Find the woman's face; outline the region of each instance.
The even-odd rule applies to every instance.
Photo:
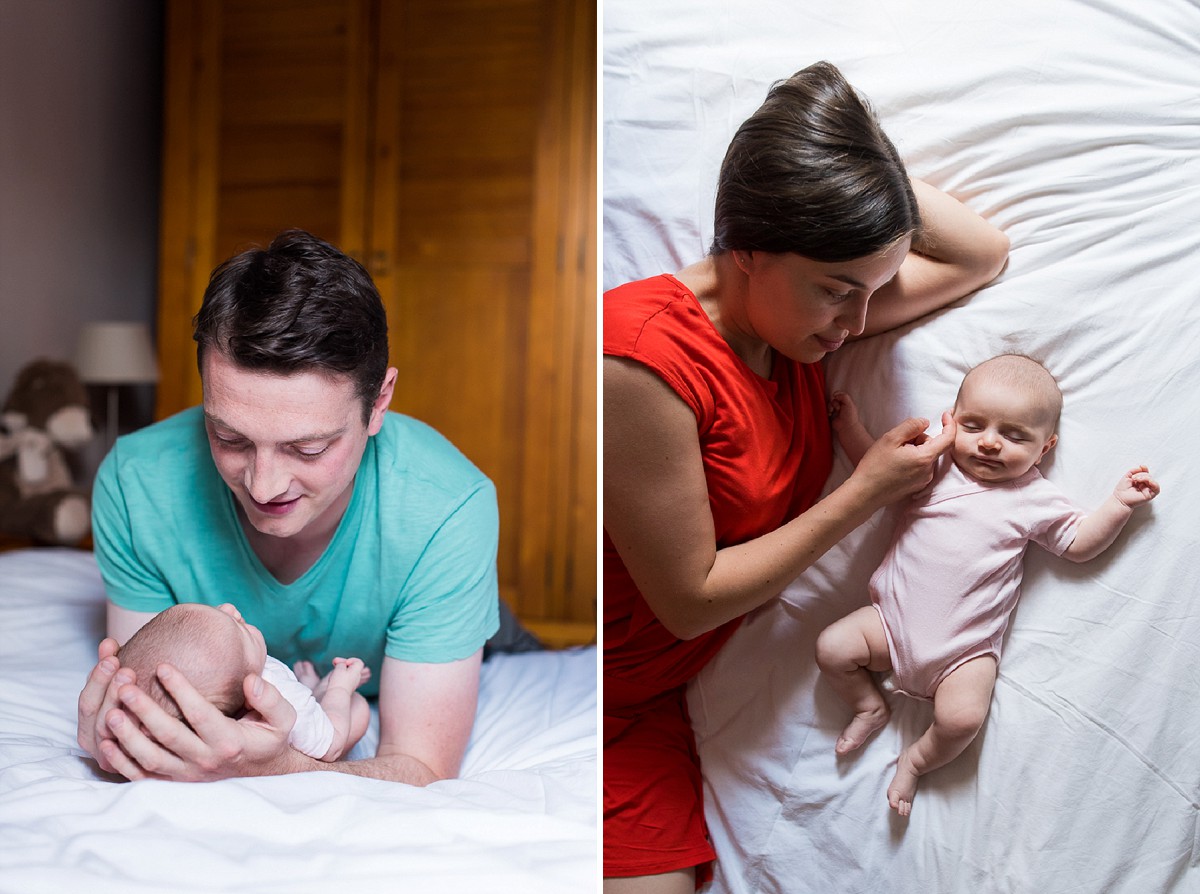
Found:
[[[735,260],[747,276],[747,292],[743,315],[750,335],[795,361],[810,363],[839,348],[848,337],[859,335],[864,329],[868,300],[874,292],[894,278],[909,250],[912,240],[907,237],[888,248],[863,258],[837,263],[820,262],[792,253],[734,252]]]

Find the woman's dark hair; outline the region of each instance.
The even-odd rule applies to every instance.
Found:
[[[857,94],[834,65],[821,61],[772,86],[764,103],[736,132],[721,166],[715,210],[715,234],[711,249],[713,254],[736,249],[798,254],[820,262],[841,262],[871,255],[920,230],[920,219],[916,199],[900,156],[880,126],[867,102]]]
[[[388,354],[386,311],[368,272],[355,260],[307,232],[292,229],[277,236],[267,249],[251,249],[233,257],[214,270],[193,324],[198,357],[202,373],[205,350],[215,349],[243,368],[282,374],[314,370],[351,376],[363,407],[363,417],[366,422],[387,372]]]

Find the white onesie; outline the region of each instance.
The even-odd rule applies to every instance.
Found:
[[[947,454],[941,458],[932,483],[912,499],[897,528],[891,547],[870,581],[871,598],[882,620],[889,646],[896,690],[928,700],[946,675],[970,659],[990,654],[999,660],[1003,636],[1020,594],[1023,555],[1030,540],[1059,556],[1072,544],[1084,513],[1034,468],[1016,480],[999,484],[982,484],[961,471]]]
[[[290,668],[275,658],[268,656],[262,671],[262,677],[277,688],[283,697],[290,702],[296,711],[296,722],[289,735],[289,745],[316,759],[321,759],[329,749],[332,743],[334,732],[332,723],[307,686],[300,682]]]

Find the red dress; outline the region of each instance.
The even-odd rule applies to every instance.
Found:
[[[692,292],[673,276],[665,275],[614,288],[604,297],[604,354],[640,362],[663,379],[695,414],[718,549],[748,541],[776,529],[816,503],[832,466],[832,453],[822,368],[816,364],[800,364],[775,353],[770,380],[757,375],[736,355],[714,327]],[[704,824],[698,760],[684,702],[684,687],[737,628],[738,619],[687,642],[673,637],[651,612],[606,534],[604,540],[604,844],[606,877],[648,875],[697,865],[702,873],[714,856]]]

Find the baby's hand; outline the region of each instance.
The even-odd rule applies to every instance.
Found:
[[[1155,498],[1160,492],[1160,485],[1151,478],[1147,467],[1143,465],[1131,470],[1124,475],[1114,492],[1116,499],[1126,506],[1132,508],[1147,503]]]
[[[361,686],[367,682],[371,677],[371,670],[358,658],[352,658],[335,657],[333,661],[334,667],[345,667],[352,673],[357,672],[359,675],[359,681],[357,685]]]
[[[836,391],[831,395],[828,406],[830,419],[835,432],[845,427],[859,424],[858,408],[850,395],[841,391]]]

